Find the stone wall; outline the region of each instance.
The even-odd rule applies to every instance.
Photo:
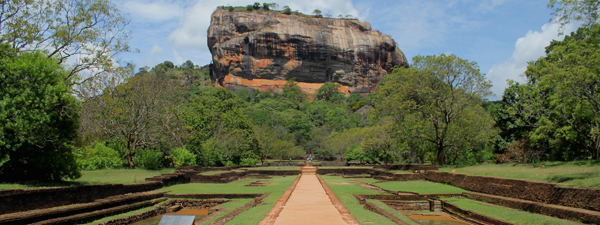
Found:
[[[600,211],[600,189],[594,188],[559,187],[552,183],[523,180],[461,174],[428,171],[424,175],[426,179],[431,181],[448,184],[472,191],[501,196],[526,200],[543,203]]]
[[[47,208],[65,205],[91,202],[95,200],[122,194],[149,191],[157,189],[163,186],[161,182],[146,182],[137,184],[103,184],[85,185],[69,187],[47,188],[21,189],[16,189],[4,190],[0,192],[0,214],[5,214],[15,212]]]

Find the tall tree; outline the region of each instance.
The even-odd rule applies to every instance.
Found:
[[[565,37],[564,41],[553,41],[546,49],[546,56],[530,63],[526,72],[529,85],[533,86],[534,94],[541,97],[537,99],[537,107],[533,110],[545,112],[536,123],[537,127],[530,135],[534,141],[545,140],[550,140],[555,143],[560,142],[573,142],[579,147],[587,150],[593,159],[599,159],[600,142],[600,25],[595,25],[591,28],[581,27],[577,32]]]
[[[306,93],[304,93],[295,80],[295,78],[291,78],[293,79],[288,80],[282,89],[283,92],[281,96],[284,98],[286,98],[297,102],[301,102],[306,101],[308,97]]]
[[[453,55],[442,54],[431,56],[415,56],[410,68],[397,68],[389,75],[385,79],[378,91],[380,96],[376,108],[380,115],[385,115],[391,118],[395,135],[400,138],[408,140],[416,138],[433,143],[436,147],[437,162],[441,165],[445,165],[445,152],[446,148],[464,145],[461,141],[467,141],[471,143],[477,141],[485,141],[491,137],[473,140],[463,140],[456,136],[463,130],[475,125],[465,122],[474,119],[481,120],[473,117],[489,117],[489,116],[481,106],[482,99],[492,94],[489,90],[491,86],[490,81],[486,80],[484,74],[481,74],[476,63],[465,60]],[[476,124],[484,129],[492,129],[493,124],[490,120],[482,120],[484,124]]]
[[[599,21],[600,17],[600,0],[549,0],[548,7],[556,9],[554,10],[556,11],[552,13],[553,19],[558,21],[563,29],[565,25],[575,21],[582,21],[584,27],[591,27]]]
[[[129,20],[123,16],[115,4],[108,0],[2,0],[0,4],[0,43],[8,44],[13,48],[19,51],[41,50],[45,52],[47,58],[54,58],[69,71],[63,79],[75,83],[79,83],[103,74],[107,71],[114,69],[116,55],[122,52],[129,52],[130,48],[127,42],[129,38],[129,32],[124,28],[129,24]],[[85,70],[86,74],[78,74]]]
[[[317,88],[316,96],[317,100],[321,100],[335,102],[342,102],[344,99],[344,93],[340,92],[339,89],[342,86],[334,83],[326,82],[318,89]]]
[[[47,60],[45,56],[39,52],[21,54],[17,56],[4,45],[0,45],[0,168],[0,180],[59,180],[65,178],[77,179],[80,175],[73,153],[73,147],[79,125],[78,118],[80,107],[76,99],[69,94],[71,87],[64,84],[70,81],[64,79],[67,73],[53,58]]]

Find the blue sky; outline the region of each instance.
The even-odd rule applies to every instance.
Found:
[[[310,14],[315,8],[333,16],[350,14],[364,21],[371,23],[373,29],[392,36],[409,60],[416,55],[454,54],[464,59],[477,62],[481,70],[493,84],[492,90],[496,96],[489,99],[493,100],[500,99],[508,79],[525,81],[520,75],[525,71],[527,63],[544,55],[544,47],[548,45],[552,39],[563,39],[558,34],[558,26],[550,22],[552,9],[546,7],[548,0],[301,0],[275,0],[280,6],[289,5],[291,9]],[[131,21],[129,28],[132,32],[131,46],[140,50],[140,53],[129,53],[121,55],[122,60],[134,63],[137,67],[152,66],[167,60],[180,64],[189,59],[196,64],[203,65],[210,63],[211,58],[206,41],[206,31],[210,23],[210,15],[218,5],[230,5],[234,6],[251,4],[255,1],[229,0],[122,0],[115,2],[122,11],[130,15]],[[572,25],[565,28],[565,34],[577,28]]]

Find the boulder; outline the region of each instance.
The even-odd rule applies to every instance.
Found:
[[[217,9],[212,15],[210,26],[208,30],[208,46],[213,58],[211,73],[217,84],[231,89],[250,88],[262,91],[280,91],[288,79],[295,78],[301,88],[308,94],[312,94],[325,82],[337,83],[341,85],[340,91],[347,93],[370,93],[385,75],[389,74],[394,66],[408,67],[406,58],[391,37],[380,32],[372,30],[369,23],[353,19],[322,18],[303,15],[288,15],[275,11],[248,12]]]

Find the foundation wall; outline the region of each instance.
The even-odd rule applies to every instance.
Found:
[[[160,182],[147,182],[138,184],[106,184],[86,185],[70,187],[46,188],[24,189],[13,189],[0,191],[0,214],[4,214],[22,211],[47,208],[65,205],[91,202],[95,200],[122,194],[149,191],[161,188],[164,185]]]
[[[437,172],[429,171],[424,174],[426,179],[431,181],[453,185],[471,191],[494,195],[526,200],[543,203],[600,211],[600,189],[594,188],[558,187],[552,183],[513,179],[459,174],[444,172]]]

